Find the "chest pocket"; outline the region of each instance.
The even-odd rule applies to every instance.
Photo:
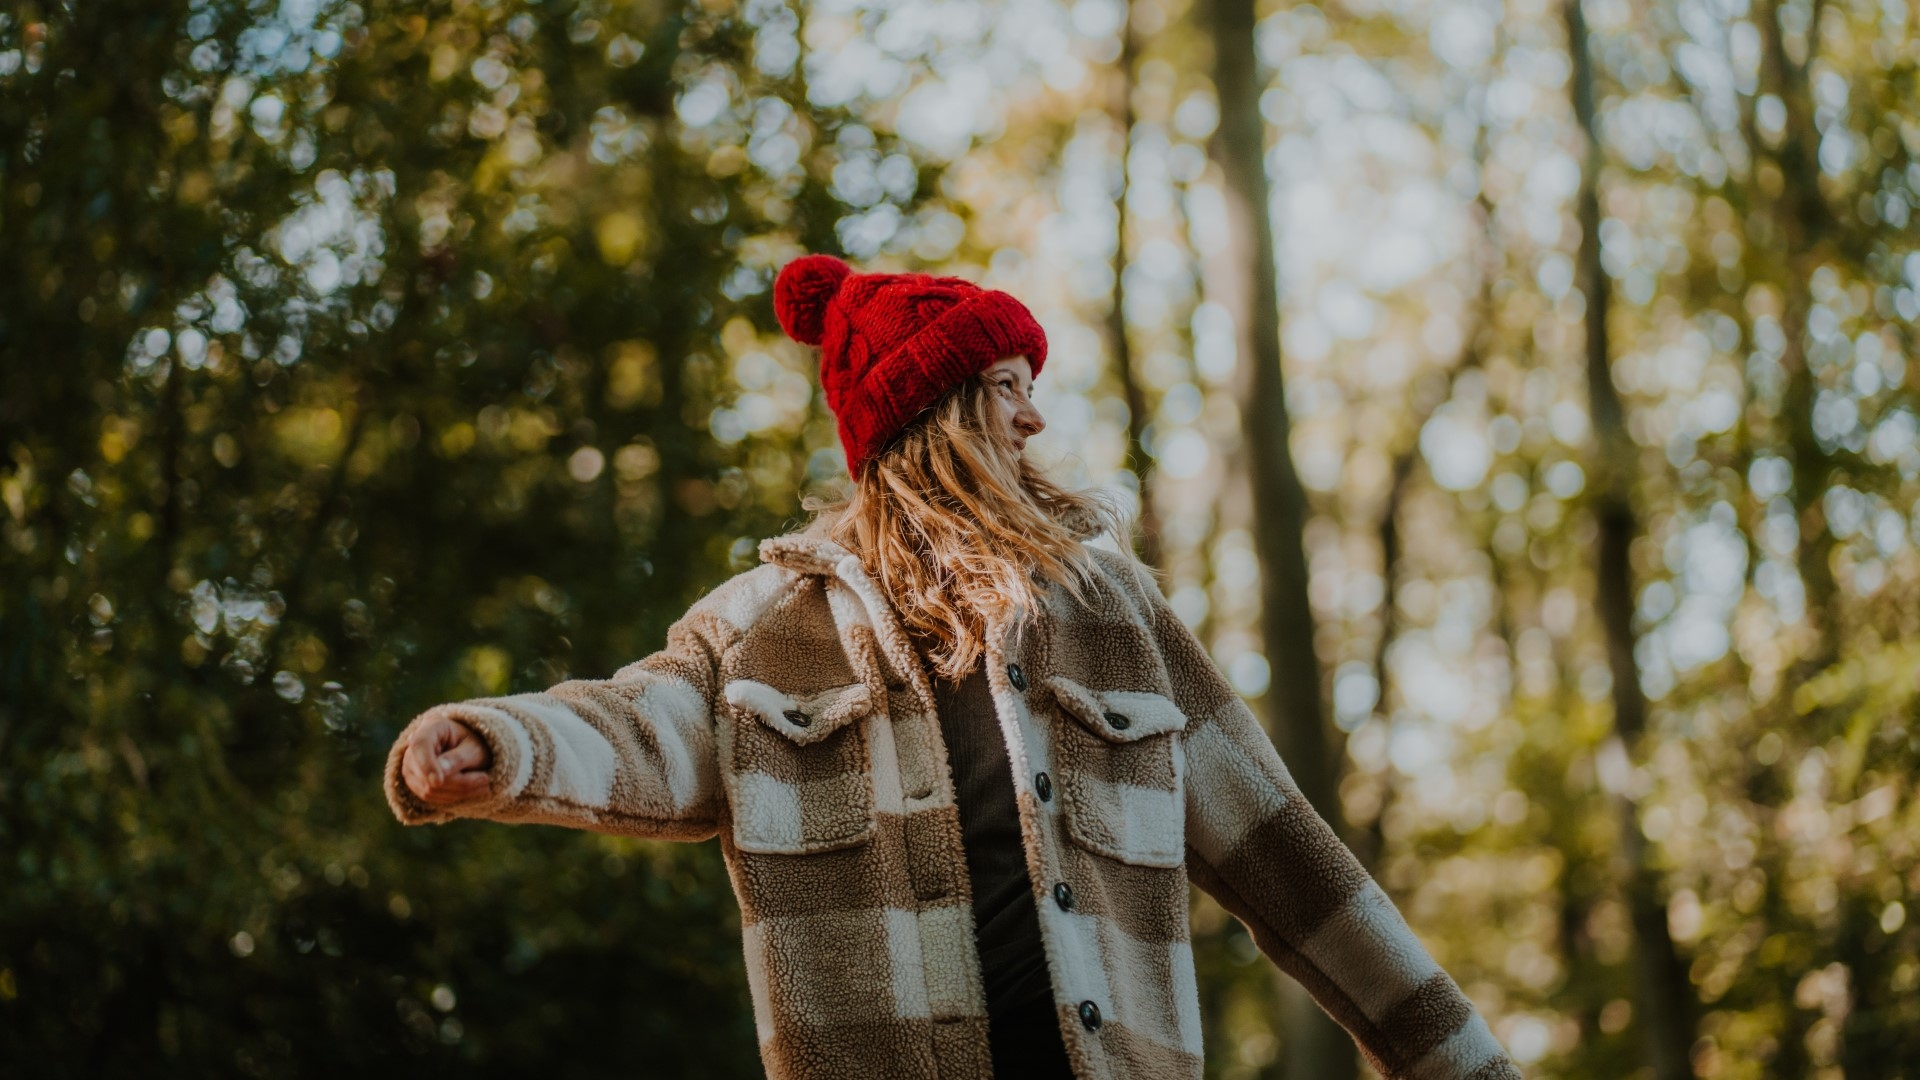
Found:
[[[1090,851],[1131,864],[1165,869],[1184,864],[1184,760],[1178,740],[1189,719],[1167,697],[1147,691],[1094,691],[1060,675],[1047,680],[1066,721],[1055,726],[1057,768],[1062,784],[1062,812],[1070,839]]]
[[[744,852],[776,854],[805,854],[853,846],[871,839],[877,827],[871,766],[864,719],[875,710],[872,695],[864,684],[855,683],[797,697],[757,680],[733,680],[722,688],[731,715],[719,738],[720,763],[731,809],[734,842]]]

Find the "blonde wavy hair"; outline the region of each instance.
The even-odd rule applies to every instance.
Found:
[[[857,555],[907,628],[931,638],[929,658],[938,674],[957,680],[971,671],[983,655],[988,618],[1009,609],[1033,610],[1039,583],[1057,583],[1079,602],[1098,569],[1080,539],[1108,531],[1130,556],[1131,521],[1108,495],[1065,489],[1053,483],[1022,456],[995,413],[994,390],[984,377],[975,377],[950,391],[865,464],[843,499],[830,503],[808,500],[830,538]]]

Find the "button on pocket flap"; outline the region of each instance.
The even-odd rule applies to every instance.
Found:
[[[855,683],[804,696],[790,695],[762,682],[742,679],[729,682],[724,686],[723,696],[735,708],[758,718],[761,722],[799,745],[808,745],[820,741],[873,710],[873,699],[867,685]]]
[[[1063,710],[1082,725],[1103,739],[1116,743],[1133,742],[1150,736],[1183,730],[1189,719],[1164,695],[1141,691],[1093,691],[1064,676],[1050,676],[1048,682]]]

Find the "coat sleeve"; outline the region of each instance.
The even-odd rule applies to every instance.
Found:
[[[1185,757],[1187,865],[1190,878],[1247,926],[1258,946],[1349,1032],[1373,1067],[1388,1080],[1519,1080],[1520,1073],[1458,986],[1433,960],[1387,896],[1299,791],[1269,737],[1153,583],[1135,578],[1142,613],[1167,667],[1177,706],[1190,718],[1182,742]]]
[[[766,588],[766,582],[743,583],[738,577],[701,601],[669,629],[664,649],[619,670],[611,678],[566,680],[544,691],[475,699],[434,706],[415,718],[389,751],[384,786],[392,811],[405,824],[438,823],[464,817],[519,823],[546,823],[649,838],[699,840],[716,834],[725,811],[715,750],[715,714],[721,655],[734,634],[724,615],[742,585]],[[451,717],[475,731],[492,754],[487,795],[449,807],[433,807],[414,796],[400,776],[401,753],[413,728],[435,716]]]

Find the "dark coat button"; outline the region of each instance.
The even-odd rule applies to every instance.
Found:
[[[1097,1030],[1101,1025],[1102,1020],[1100,1010],[1097,1004],[1091,1000],[1081,1001],[1078,1007],[1078,1015],[1084,1027],[1090,1031]]]
[[[1069,884],[1064,881],[1056,884],[1053,890],[1053,894],[1057,904],[1064,911],[1071,911],[1074,906],[1074,899],[1073,892]]]
[[[810,717],[802,711],[797,709],[785,710],[783,716],[795,726],[804,728],[810,725]]]
[[[1036,793],[1041,801],[1049,801],[1052,793],[1052,785],[1049,775],[1042,770],[1035,778]]]
[[[1016,690],[1024,692],[1027,688],[1027,681],[1023,671],[1017,663],[1009,662],[1007,669],[1009,680]]]
[[[1104,717],[1115,730],[1126,730],[1130,725],[1131,721],[1127,716],[1114,712],[1105,712]]]

